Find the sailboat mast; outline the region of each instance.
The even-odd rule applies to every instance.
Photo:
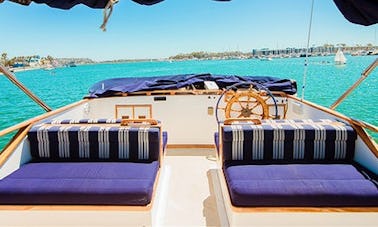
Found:
[[[308,61],[309,48],[310,42],[311,33],[312,23],[313,14],[314,0],[312,0],[311,9],[310,18],[308,34],[307,41],[306,54],[305,58],[304,71],[303,77],[302,94],[302,101],[304,98],[305,93],[306,79],[307,75]]]

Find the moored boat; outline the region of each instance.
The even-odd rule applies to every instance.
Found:
[[[0,213],[2,225],[207,225],[211,226],[244,225],[321,225],[375,225],[378,221],[378,192],[377,188],[378,160],[378,147],[364,129],[377,131],[377,127],[343,115],[334,110],[341,100],[337,101],[331,108],[325,108],[297,97],[297,86],[294,80],[269,77],[199,74],[136,78],[112,79],[98,82],[91,87],[88,95],[82,100],[57,110],[52,111],[1,131],[0,137],[14,131],[19,131],[0,155]],[[363,74],[365,78],[378,64],[377,59]],[[12,73],[1,66],[2,73],[12,78]],[[147,4],[159,1],[143,1]]]
[[[338,49],[338,50],[335,56],[334,61],[336,65],[342,65],[346,64],[347,60],[345,56],[341,50],[342,49]]]

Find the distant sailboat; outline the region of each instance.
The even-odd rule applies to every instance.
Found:
[[[270,57],[260,57],[259,55],[258,59],[261,61],[271,61],[274,60]]]
[[[335,56],[334,60],[336,65],[341,65],[346,64],[347,59],[346,58],[341,50],[342,49],[338,49],[338,50]]]

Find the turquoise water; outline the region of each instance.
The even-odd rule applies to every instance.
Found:
[[[304,58],[289,58],[287,59],[275,59],[271,61],[260,61],[255,59],[241,60],[186,61],[176,62],[146,62],[111,64],[84,65],[70,68],[58,68],[53,71],[35,70],[15,73],[18,79],[51,107],[55,109],[81,99],[86,95],[89,87],[96,82],[107,78],[120,77],[150,76],[195,73],[200,73],[273,76],[283,78],[291,78],[298,82],[298,93],[300,97],[304,68]],[[336,66],[326,62],[333,62],[333,56],[327,57],[315,57],[309,58],[309,64],[307,74],[307,83],[305,91],[305,98],[320,105],[328,107],[349,87],[360,77],[362,71],[373,62],[376,56],[360,56],[356,57],[348,56],[348,63],[344,66]],[[0,76],[0,130],[40,114],[45,112],[3,76]],[[336,109],[340,112],[353,118],[363,120],[378,126],[378,119],[377,115],[378,109],[378,68]],[[5,138],[0,138],[0,147],[4,144]],[[378,134],[372,134],[374,138],[378,138]]]

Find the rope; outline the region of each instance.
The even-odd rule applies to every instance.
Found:
[[[303,82],[302,91],[302,101],[304,98],[306,82],[307,73],[308,59],[309,46],[311,34],[312,21],[313,13],[314,0],[312,0],[311,10],[309,26],[308,35],[306,51],[305,61],[304,68]]]
[[[103,14],[104,15],[103,24],[99,27],[105,32],[106,30],[106,26],[109,19],[112,13],[113,9],[113,5],[117,3],[119,1],[117,0],[109,0],[107,4],[104,9]]]

